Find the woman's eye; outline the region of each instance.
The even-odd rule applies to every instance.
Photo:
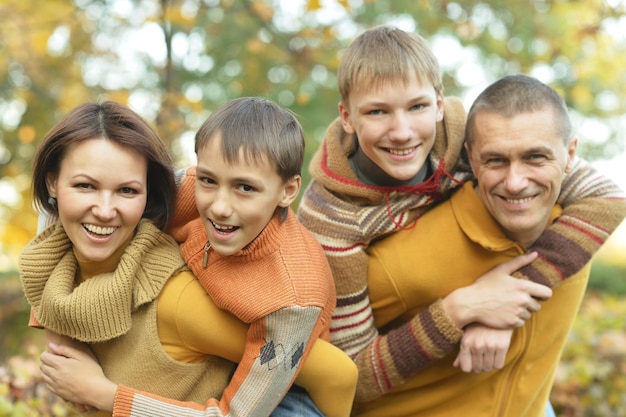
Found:
[[[135,194],[138,192],[134,189],[129,187],[124,187],[120,189],[120,192],[123,194]]]

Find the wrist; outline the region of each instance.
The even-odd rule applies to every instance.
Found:
[[[458,328],[462,329],[466,326],[474,321],[470,314],[471,310],[465,307],[463,302],[464,298],[463,292],[464,288],[458,288],[442,299],[442,305],[445,312],[452,321]]]
[[[116,394],[118,388],[118,384],[108,380],[102,382],[100,387],[94,391],[96,393],[94,406],[100,410],[105,411],[112,413]]]

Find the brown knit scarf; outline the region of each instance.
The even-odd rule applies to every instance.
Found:
[[[40,324],[57,333],[90,343],[105,341],[126,333],[131,325],[131,314],[144,304],[155,300],[169,277],[185,268],[185,264],[173,239],[159,230],[149,221],[141,220],[135,236],[124,251],[115,272],[97,275],[75,286],[78,264],[73,252],[71,243],[60,222],[50,226],[28,244],[20,255],[19,266],[24,292]]]

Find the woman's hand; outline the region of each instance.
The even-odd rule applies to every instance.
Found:
[[[100,366],[93,356],[92,351],[49,342],[48,349],[40,355],[41,362],[40,369],[45,383],[52,392],[75,405],[80,412],[88,410],[92,407],[112,413],[114,400],[118,385],[107,379]]]
[[[471,324],[466,328],[460,344],[460,351],[453,364],[464,372],[472,372],[477,373],[486,372],[490,372],[495,369],[500,369],[504,366],[506,355],[508,351],[513,331],[512,329],[495,329],[484,326],[480,324]]]

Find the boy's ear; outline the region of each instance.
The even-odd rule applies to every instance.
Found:
[[[338,109],[339,115],[341,119],[342,126],[344,130],[347,134],[351,134],[356,133],[354,129],[351,122],[349,109],[347,105],[341,100],[338,105]]]
[[[300,191],[301,185],[301,175],[296,175],[291,178],[285,182],[283,190],[283,194],[278,204],[279,207],[286,207],[290,206],[297,197]]]

